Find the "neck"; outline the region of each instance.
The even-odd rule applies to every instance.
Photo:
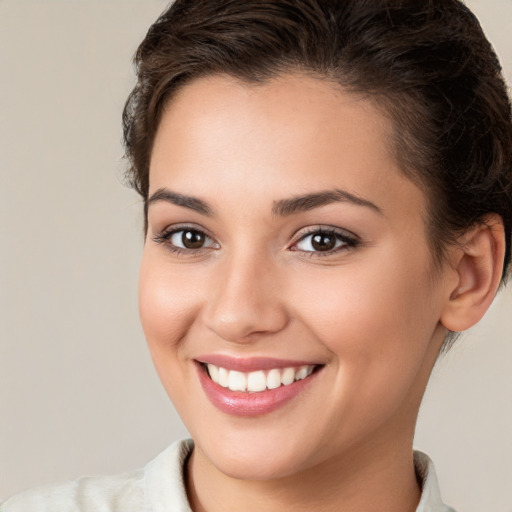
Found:
[[[320,464],[294,475],[274,480],[254,481],[242,480],[230,477],[217,470],[197,447],[189,460],[187,475],[189,499],[194,512],[223,512],[227,510],[243,510],[247,512],[281,512],[285,510],[331,512],[355,512],[368,511],[391,512],[414,512],[420,499],[420,492],[414,470],[411,433],[409,441],[400,446],[387,442],[380,442],[370,447],[366,445],[364,449],[356,448],[340,457],[327,460]]]

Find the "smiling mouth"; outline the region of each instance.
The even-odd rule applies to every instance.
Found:
[[[206,373],[213,382],[224,388],[237,392],[257,393],[288,386],[296,382],[307,378],[321,367],[321,365],[303,365],[295,367],[276,368],[246,372],[231,370],[209,363],[201,363]]]
[[[217,355],[210,355],[195,361],[200,383],[207,397],[214,406],[222,412],[234,416],[251,418],[265,415],[283,407],[310,387],[325,366],[324,364],[309,364],[305,361],[298,362],[260,358],[239,359]]]

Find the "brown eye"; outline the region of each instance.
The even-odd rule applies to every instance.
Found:
[[[156,242],[165,244],[170,249],[178,251],[198,251],[202,249],[210,248],[214,249],[219,247],[219,245],[201,230],[190,228],[183,228],[181,229],[177,229],[167,234],[164,234],[156,238]]]
[[[313,236],[311,240],[311,245],[315,250],[320,251],[325,251],[332,250],[336,245],[336,238],[329,234],[320,234],[320,233]]]
[[[205,237],[204,233],[192,230],[183,230],[181,236],[181,242],[183,246],[188,249],[198,249],[204,246],[205,241]]]
[[[327,253],[324,255],[334,254],[343,249],[355,248],[359,245],[359,241],[354,236],[349,236],[346,232],[331,230],[316,230],[304,235],[292,246],[292,250],[299,251],[313,255],[316,253]]]

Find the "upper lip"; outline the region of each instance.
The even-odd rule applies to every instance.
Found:
[[[220,354],[209,354],[195,358],[196,361],[203,364],[210,364],[230,370],[245,372],[261,370],[268,370],[276,368],[299,367],[309,365],[319,365],[320,363],[313,361],[289,360],[266,357],[236,357]]]

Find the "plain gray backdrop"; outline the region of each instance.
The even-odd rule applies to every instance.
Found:
[[[134,82],[131,57],[149,26],[168,3],[160,0],[0,0],[0,237],[0,498],[27,487],[86,474],[113,473],[138,467],[186,432],[160,385],[147,352],[137,313],[137,273],[142,244],[142,212],[139,197],[122,185],[123,169],[120,120],[124,101]],[[495,302],[484,321],[464,337],[436,367],[420,415],[415,446],[429,453],[436,463],[445,500],[461,512],[512,512],[512,286]],[[512,0],[468,0],[498,52],[510,83],[512,74]]]

